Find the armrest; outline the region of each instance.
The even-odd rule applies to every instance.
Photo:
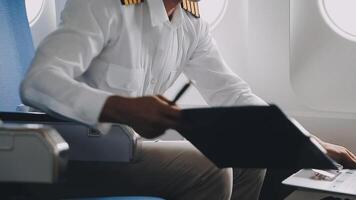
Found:
[[[47,114],[41,113],[22,113],[0,112],[0,118],[4,123],[11,124],[42,124],[50,126],[56,129],[64,139],[70,145],[69,160],[72,161],[105,162],[111,162],[115,163],[126,162],[130,162],[133,158],[138,141],[132,129],[124,125],[116,124],[113,125],[110,132],[105,135],[98,133],[97,130],[91,128],[85,125],[69,120],[55,118]]]
[[[70,123],[74,123],[69,120],[59,119],[60,118],[55,118],[47,114],[43,113],[31,112],[27,113],[15,112],[0,112],[0,119],[4,122],[32,122],[30,123],[36,122],[40,123],[41,122],[53,122]]]
[[[58,179],[60,172],[64,170],[67,163],[69,146],[58,133],[57,131],[49,127],[38,125],[0,125],[0,158],[1,162],[0,169],[0,182],[20,182],[43,183],[53,183]]]

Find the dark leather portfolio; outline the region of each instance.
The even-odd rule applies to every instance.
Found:
[[[187,109],[183,111],[182,127],[179,132],[195,146],[208,158],[220,168],[228,167],[245,168],[266,168],[289,169],[314,168],[323,169],[336,169],[336,163],[330,158],[326,154],[325,150],[301,127],[296,122],[292,122],[277,106],[273,105],[267,106],[220,107],[212,108]]]

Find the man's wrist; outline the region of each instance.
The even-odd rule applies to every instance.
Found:
[[[99,120],[101,122],[106,122],[119,123],[123,122],[123,119],[121,117],[121,108],[126,106],[125,105],[127,100],[127,98],[119,96],[110,96],[106,101],[101,112]]]

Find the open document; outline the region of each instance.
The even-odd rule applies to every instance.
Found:
[[[298,172],[294,174],[282,182],[283,184],[297,187],[302,188],[322,191],[334,193],[351,195],[356,197],[356,170],[346,170],[348,169],[340,170],[325,170],[305,169]]]

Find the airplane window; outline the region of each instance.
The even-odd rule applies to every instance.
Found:
[[[355,41],[356,39],[356,11],[355,13],[356,7],[356,1],[354,0],[322,0],[322,10],[324,15],[331,26],[336,32],[342,35],[343,35],[347,34],[350,38],[350,35]]]
[[[210,0],[206,1],[202,1],[198,4],[200,4],[200,9],[202,18],[205,20],[210,24],[212,30],[213,29],[214,29],[222,19],[226,11],[227,6],[228,4],[228,0]]]
[[[38,20],[40,16],[44,6],[45,0],[25,0],[27,13],[28,19],[31,26]]]
[[[356,60],[354,54],[356,47],[356,11],[356,0],[291,0],[290,19],[290,80],[293,91],[300,102],[315,111],[356,114],[356,96],[355,89],[356,81],[355,77],[356,71],[355,64]]]

